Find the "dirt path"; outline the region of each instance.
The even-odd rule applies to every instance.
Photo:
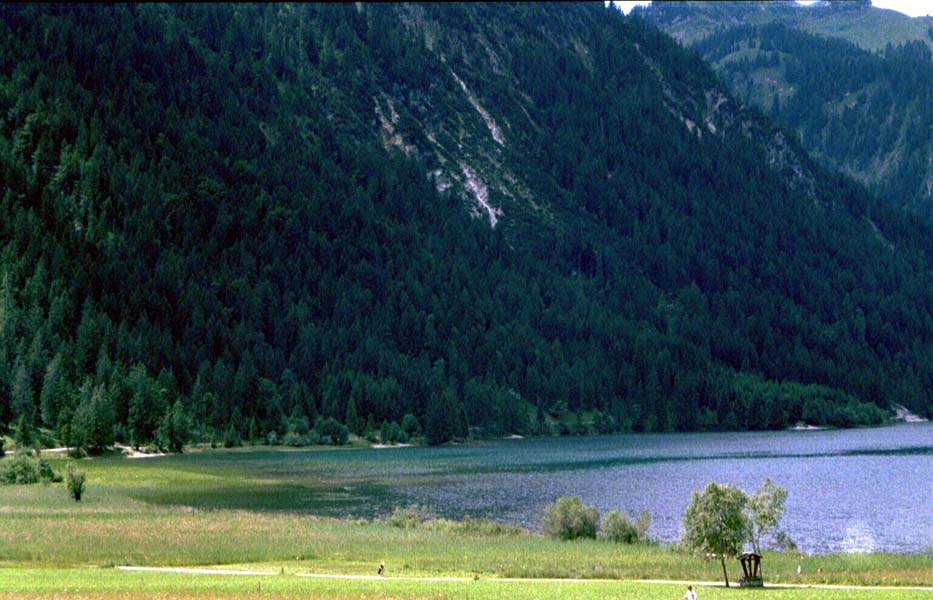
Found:
[[[476,579],[470,577],[394,576],[300,573],[291,573],[291,575],[309,578],[351,580],[386,581],[462,582],[471,582],[475,581],[496,582],[576,583],[617,582],[622,580],[610,579],[540,578],[521,578],[487,577]],[[275,576],[285,572],[176,567],[153,567],[117,566],[118,571],[145,571],[188,574],[234,575],[255,576]],[[847,590],[892,590],[933,591],[933,587],[909,586],[874,586],[815,584],[801,584],[784,583],[764,586],[770,589],[793,588],[801,588]],[[639,580],[625,579],[630,583],[666,585],[693,585],[705,587],[724,587],[721,582],[707,582],[651,579]]]

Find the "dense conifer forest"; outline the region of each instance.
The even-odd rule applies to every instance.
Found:
[[[931,227],[812,162],[795,142],[754,109],[740,107],[700,58],[643,21],[597,5],[133,5],[0,7],[0,422],[17,430],[42,426],[65,443],[93,449],[117,442],[178,448],[184,441],[342,443],[349,432],[388,440],[423,434],[430,444],[475,435],[781,428],[798,421],[837,426],[880,423],[894,401],[933,415]]]

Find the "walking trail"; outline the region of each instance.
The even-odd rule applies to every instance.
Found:
[[[471,582],[479,580],[469,577],[424,576],[420,577],[336,574],[303,573],[291,573],[293,576],[322,579],[388,581],[458,582]],[[181,567],[158,567],[120,566],[116,568],[123,571],[144,571],[204,575],[274,576],[282,574],[280,572]],[[790,588],[802,588],[848,590],[900,590],[933,591],[933,587],[909,586],[876,586],[783,583],[764,586],[771,589]],[[521,578],[489,577],[478,579],[487,582],[587,583],[602,582],[618,582],[621,580],[599,579],[552,578]],[[626,579],[625,582],[648,584],[677,585],[694,585],[708,587],[724,587],[721,582],[705,582],[651,579],[637,580]]]

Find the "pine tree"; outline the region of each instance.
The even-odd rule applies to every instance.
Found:
[[[362,435],[362,422],[357,413],[355,401],[352,392],[348,401],[345,423],[350,431],[357,435]]]
[[[62,397],[66,389],[66,382],[62,364],[63,358],[61,353],[56,353],[46,368],[40,395],[40,408],[41,418],[44,425],[51,428],[55,428],[62,403]]]
[[[174,404],[161,418],[157,434],[160,446],[171,452],[181,453],[190,439],[192,424],[190,418],[181,400],[177,400]]]
[[[93,386],[93,381],[89,376],[79,391],[79,402],[71,421],[69,446],[83,450],[99,452],[114,443],[114,413],[111,399],[104,384]]]
[[[32,378],[27,366],[26,361],[19,357],[14,364],[13,379],[10,392],[12,413],[15,418],[24,418],[28,423],[33,424],[35,415],[35,406],[33,389],[32,384]]]

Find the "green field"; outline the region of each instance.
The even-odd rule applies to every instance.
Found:
[[[22,569],[2,574],[3,590],[18,590],[15,594],[0,593],[0,597],[125,598],[181,598],[220,597],[229,598],[265,596],[276,597],[364,598],[465,598],[477,600],[494,599],[633,599],[646,600],[677,599],[684,593],[685,585],[606,581],[571,582],[565,581],[495,581],[483,580],[462,582],[410,581],[388,579],[373,581],[324,580],[303,578],[290,574],[263,576],[224,576],[123,572],[111,569],[79,570]],[[768,600],[843,599],[928,599],[932,593],[915,590],[879,590],[767,588],[763,590],[696,586],[701,599],[764,597]]]
[[[162,459],[98,459],[78,461],[88,476],[86,498],[79,504],[69,499],[63,485],[0,486],[0,597],[124,598],[149,597],[236,597],[261,593],[275,596],[435,598],[679,598],[685,585],[636,583],[631,580],[720,581],[720,562],[698,557],[671,546],[622,546],[600,541],[561,542],[522,532],[495,533],[481,524],[438,521],[409,530],[385,522],[320,518],[288,510],[288,498],[301,503],[300,494],[332,489],[333,481],[296,483],[236,471],[244,452],[216,452],[189,456],[185,462]],[[821,584],[911,586],[933,586],[933,562],[928,555],[881,554],[804,556],[768,552],[762,564],[769,584]],[[930,598],[933,593],[919,590],[863,590],[774,588],[765,591],[767,598]],[[268,576],[207,575],[121,571],[119,565],[192,567],[202,566],[276,573]],[[213,496],[218,505],[260,505],[267,494],[273,497],[276,510],[199,509],[172,501],[175,492],[209,506]],[[378,580],[310,579],[299,574],[373,575],[379,562],[386,561],[388,578]],[[744,597],[750,591],[704,586],[700,598]],[[405,577],[463,577],[463,581],[396,580]],[[740,567],[730,564],[730,579],[739,579]],[[55,468],[64,469],[65,459],[52,457]],[[519,578],[527,581],[502,581],[498,578]],[[529,581],[541,578],[565,581]]]

